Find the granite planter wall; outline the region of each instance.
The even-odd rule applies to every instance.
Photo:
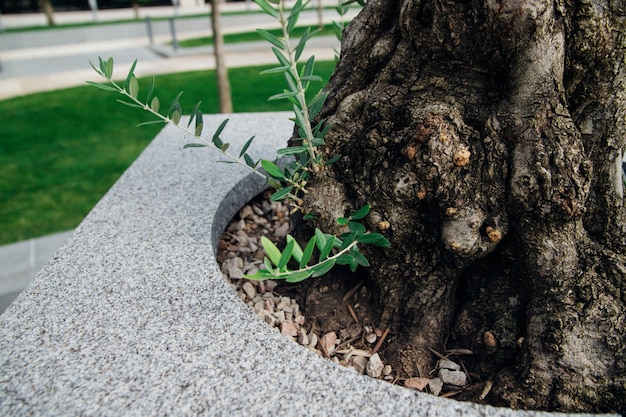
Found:
[[[263,184],[238,167],[214,163],[220,155],[206,149],[181,150],[185,140],[175,128],[166,128],[100,202],[37,277],[0,318],[0,415],[101,415],[122,416],[249,415],[327,415],[506,416],[517,417],[557,415],[492,408],[438,398],[377,381],[331,364],[270,329],[238,299],[221,275],[214,254],[217,238],[233,214],[262,188]],[[271,159],[276,148],[283,146],[293,129],[286,113],[233,115],[223,137],[236,149],[253,134],[258,136],[251,154]],[[224,116],[206,116],[207,133],[221,122]]]

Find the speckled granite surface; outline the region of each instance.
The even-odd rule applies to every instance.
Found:
[[[246,171],[228,164],[213,163],[220,156],[206,149],[183,150],[184,138],[171,126],[160,133],[142,155],[94,209],[67,242],[0,319],[0,416],[44,415],[55,416],[89,415],[130,416],[245,415],[290,416],[298,415],[413,416],[540,416],[553,414],[517,412],[436,398],[365,377],[323,360],[266,326],[236,297],[222,277],[215,260],[212,245],[231,216],[263,186],[248,179],[233,192],[233,186],[246,178]],[[233,115],[223,136],[236,150],[252,135],[258,136],[251,154],[271,158],[278,147],[283,147],[293,128],[287,113]],[[222,121],[225,116],[206,116],[206,133]]]

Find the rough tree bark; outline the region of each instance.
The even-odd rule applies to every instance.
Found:
[[[448,0],[371,0],[344,33],[341,58],[328,87],[329,95],[323,114],[332,124],[325,149],[327,158],[340,152],[341,160],[314,177],[305,204],[316,213],[319,227],[335,229],[334,219],[368,202],[373,207],[367,223],[370,229],[380,228],[393,244],[391,250],[369,250],[371,286],[375,289],[382,321],[393,326],[407,341],[400,354],[405,376],[427,375],[436,360],[427,348],[470,347],[484,359],[475,365],[478,372],[500,371],[494,386],[495,403],[524,408],[576,411],[626,411],[626,228],[621,162],[626,143],[625,24],[626,6],[623,1],[579,0],[458,1]]]

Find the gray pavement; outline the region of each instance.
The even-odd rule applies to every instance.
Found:
[[[71,235],[72,231],[66,231],[38,238],[18,242],[11,244],[0,246],[0,314],[6,310],[6,309],[17,296],[27,285],[41,268],[51,259],[56,252],[67,239]]]

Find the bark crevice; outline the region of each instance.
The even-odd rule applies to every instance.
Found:
[[[336,165],[314,178],[305,204],[318,214],[318,226],[331,231],[336,213],[368,203],[373,207],[367,226],[375,232],[381,220],[391,225],[383,231],[394,246],[387,251],[367,250],[372,265],[369,275],[383,321],[405,336],[406,345],[399,352],[406,377],[426,374],[431,370],[435,359],[428,349],[442,350],[454,343],[481,353],[474,366],[486,375],[499,371],[500,391],[494,403],[517,407],[571,411],[625,411],[626,392],[624,350],[626,221],[619,159],[626,148],[626,133],[624,5],[612,3],[610,9],[593,0],[567,2],[528,0],[518,2],[430,0],[372,0],[346,30],[340,61],[328,87],[329,98],[321,114],[333,124],[326,141],[330,152],[343,155]],[[330,204],[322,189],[336,190],[339,203]],[[495,337],[496,346],[485,344],[485,333]]]

